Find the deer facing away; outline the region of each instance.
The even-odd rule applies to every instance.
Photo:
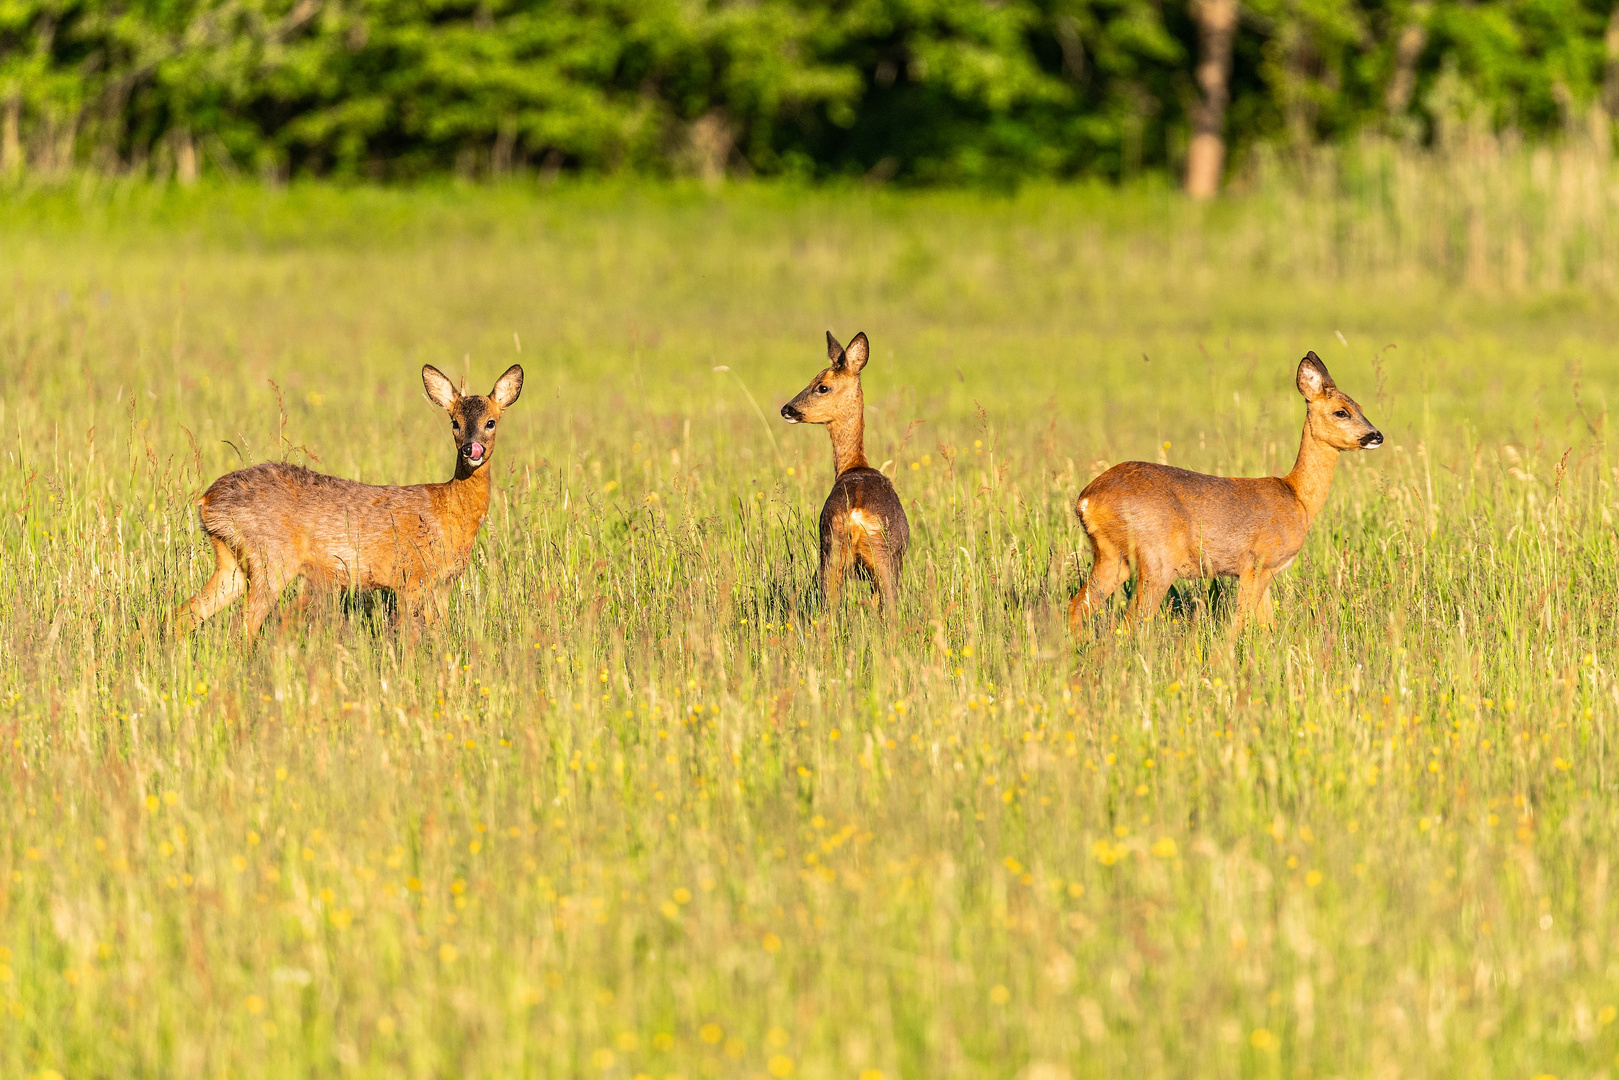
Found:
[[[202,525],[214,547],[215,571],[201,591],[176,611],[173,626],[181,635],[246,594],[245,631],[254,636],[288,584],[298,579],[317,588],[364,591],[388,588],[396,593],[398,617],[434,622],[443,588],[463,571],[488,507],[490,493],[489,460],[500,416],[518,399],[524,381],[521,366],[513,365],[502,375],[489,395],[464,395],[437,369],[427,364],[421,374],[429,400],[449,413],[457,451],[454,478],[442,484],[372,486],[281,463],[266,463],[235,471],[217,479],[200,500]]]
[[[1237,577],[1240,584],[1234,629],[1240,629],[1250,617],[1268,625],[1272,612],[1267,589],[1276,573],[1293,563],[1311,524],[1324,505],[1340,452],[1380,447],[1384,437],[1365,417],[1360,406],[1336,387],[1322,360],[1311,350],[1299,364],[1295,381],[1308,406],[1296,464],[1286,477],[1226,478],[1145,462],[1125,462],[1106,470],[1081,492],[1075,508],[1093,550],[1094,564],[1086,586],[1070,603],[1069,622],[1074,635],[1134,570],[1136,583],[1127,619],[1136,626],[1156,613],[1171,585],[1179,578]]]
[[[870,576],[876,584],[881,609],[891,610],[897,598],[898,583],[910,537],[909,526],[900,497],[890,480],[866,461],[863,448],[864,408],[861,373],[869,358],[869,343],[864,333],[858,333],[844,349],[828,331],[827,346],[830,365],[780,411],[786,422],[827,425],[833,448],[836,479],[819,519],[820,545],[819,580],[823,598],[829,608],[838,602],[844,573],[852,567]]]

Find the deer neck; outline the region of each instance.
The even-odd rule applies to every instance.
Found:
[[[1334,471],[1340,452],[1314,436],[1307,416],[1296,463],[1284,480],[1292,489],[1306,513],[1307,523],[1312,522],[1324,505],[1327,498]]]
[[[833,448],[836,475],[841,475],[849,469],[868,466],[863,447],[864,421],[863,396],[857,394],[854,407],[849,413],[830,422],[828,428]]]
[[[456,477],[444,485],[446,492],[446,503],[458,532],[465,531],[470,534],[466,539],[469,544],[486,514],[490,498],[491,486],[488,463],[468,473],[466,461],[462,458],[458,463]]]

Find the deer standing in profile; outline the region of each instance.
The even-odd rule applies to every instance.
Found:
[[[871,577],[876,585],[881,610],[892,610],[897,599],[898,583],[910,535],[908,521],[896,489],[887,476],[869,466],[863,450],[864,409],[861,373],[869,358],[869,343],[864,333],[858,333],[845,349],[827,332],[829,366],[780,411],[786,422],[827,425],[833,448],[836,479],[819,519],[820,543],[819,581],[824,601],[830,609],[839,599],[843,576],[851,566]]]
[[[490,494],[489,460],[500,417],[518,398],[524,381],[521,366],[513,365],[502,375],[489,395],[464,395],[438,369],[426,364],[421,375],[429,400],[449,413],[456,450],[455,474],[447,483],[382,487],[346,480],[285,463],[265,463],[230,473],[216,480],[200,500],[202,525],[213,545],[216,570],[200,592],[176,611],[173,625],[181,635],[246,594],[245,631],[254,637],[287,585],[300,578],[306,585],[355,591],[386,589],[396,593],[397,618],[435,622],[443,588],[463,571],[488,507]]]
[[[1237,577],[1240,584],[1234,629],[1240,629],[1252,616],[1268,626],[1272,611],[1267,589],[1276,573],[1293,563],[1309,528],[1325,502],[1340,452],[1380,447],[1384,436],[1367,421],[1360,406],[1337,388],[1323,363],[1312,350],[1298,365],[1296,383],[1308,406],[1296,464],[1286,477],[1242,478],[1217,477],[1164,465],[1137,461],[1118,464],[1094,479],[1080,494],[1075,509],[1095,554],[1090,578],[1070,605],[1069,622],[1074,635],[1134,570],[1136,581],[1127,619],[1135,627],[1155,615],[1172,583],[1181,578]]]

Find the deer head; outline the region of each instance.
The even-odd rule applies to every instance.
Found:
[[[489,395],[465,395],[441,372],[431,365],[423,365],[422,376],[428,399],[449,413],[458,453],[457,475],[470,475],[487,463],[495,439],[498,422],[504,410],[517,400],[521,392],[524,375],[520,365],[512,365],[497,381]]]

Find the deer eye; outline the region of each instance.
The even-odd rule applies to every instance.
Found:
[[[495,421],[492,419],[487,421],[485,426],[486,430],[492,430],[495,426]]]
[[[1347,419],[1351,416],[1346,410],[1339,409],[1333,413],[1334,417],[1341,419]]]
[[[452,420],[452,430],[460,430],[460,425],[459,421]]]
[[[816,392],[822,394],[830,392],[830,387],[824,384],[818,386]]]

